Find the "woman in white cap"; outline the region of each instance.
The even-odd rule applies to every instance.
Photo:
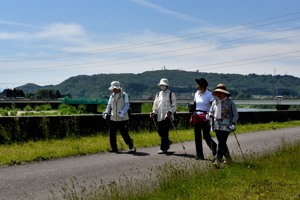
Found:
[[[169,149],[172,142],[169,138],[169,130],[171,126],[171,122],[174,118],[174,114],[176,111],[176,97],[174,93],[169,90],[169,83],[168,79],[164,78],[162,78],[159,83],[158,86],[159,86],[161,90],[156,96],[153,104],[152,111],[150,114],[150,116],[152,119],[156,113],[157,117],[157,125],[158,133],[161,138],[161,142],[160,147],[159,154],[167,153]]]
[[[216,136],[218,141],[217,154],[214,163],[215,167],[220,167],[221,161],[224,155],[225,159],[225,162],[229,163],[232,161],[229,152],[227,145],[227,140],[230,133],[236,129],[235,125],[238,119],[238,113],[235,105],[233,101],[229,98],[231,95],[227,90],[226,86],[223,84],[218,84],[216,89],[211,93],[218,98],[213,102],[209,112],[209,116],[213,118],[212,128],[216,132]]]
[[[133,152],[137,151],[136,150],[133,144],[133,141],[130,136],[128,132],[128,122],[129,118],[128,111],[130,107],[128,94],[126,92],[122,91],[122,89],[119,82],[118,81],[115,81],[111,82],[111,87],[108,89],[112,91],[112,94],[109,99],[108,104],[105,111],[102,115],[104,119],[107,119],[110,114],[110,125],[109,123],[110,131],[110,142],[111,148],[110,152],[114,152],[117,153],[118,151],[117,141],[116,136],[118,130],[120,130],[120,132],[125,142],[129,147],[129,153]]]
[[[197,84],[197,91],[194,96],[194,104],[192,112],[193,113],[191,117],[190,122],[194,127],[195,142],[196,152],[196,159],[199,160],[204,160],[203,148],[202,141],[202,133],[204,139],[211,150],[214,157],[216,155],[216,151],[217,145],[210,135],[211,126],[210,125],[209,117],[207,117],[214,98],[212,94],[209,90],[207,90],[208,83],[205,78],[201,78],[199,79],[195,79],[195,80]]]

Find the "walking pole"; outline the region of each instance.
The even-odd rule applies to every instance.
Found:
[[[152,117],[153,122],[155,126],[156,130],[158,130],[157,124],[156,123],[154,117]]]
[[[174,129],[177,134],[178,139],[181,144],[183,149],[186,155],[185,147],[181,141],[180,137],[179,136],[178,132],[171,118],[172,117],[168,117],[171,122],[172,125]]]
[[[246,160],[242,150],[239,142],[235,133],[235,131],[232,131],[235,137],[239,147],[242,154],[242,156],[244,160],[245,162]]]

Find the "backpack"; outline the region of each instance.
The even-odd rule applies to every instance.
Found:
[[[172,92],[171,90],[169,94],[170,104],[172,104]],[[174,121],[179,121],[177,119],[176,112],[173,113],[174,117]],[[160,92],[158,92],[157,94],[157,98],[159,96]]]
[[[171,90],[169,94],[170,104],[172,104],[172,92]],[[159,91],[156,96],[158,97],[160,93]]]

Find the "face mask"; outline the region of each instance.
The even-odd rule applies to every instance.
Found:
[[[165,90],[167,89],[167,86],[162,85],[161,87],[160,85],[160,89],[164,91]]]

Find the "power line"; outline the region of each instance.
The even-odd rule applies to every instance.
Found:
[[[4,63],[7,62],[21,62],[28,61],[47,60],[60,58],[64,58],[74,56],[79,56],[90,55],[98,53],[110,52],[117,51],[135,49],[142,48],[150,46],[159,45],[178,42],[185,40],[189,40],[196,39],[218,35],[222,34],[235,32],[254,28],[263,27],[276,24],[295,20],[300,19],[300,18],[284,19],[286,20],[276,21],[271,23],[263,24],[258,25],[249,27],[240,27],[243,26],[248,25],[280,18],[300,13],[300,12],[296,12],[294,13],[293,13],[276,17],[259,20],[254,22],[250,22],[235,26],[229,26],[202,32],[185,35],[178,36],[168,39],[157,40],[143,43],[133,45],[129,45],[110,48],[90,51],[80,52],[78,52],[66,54],[55,55],[42,57],[32,58],[28,58],[17,60],[18,59],[10,60],[0,60],[0,62]],[[204,35],[196,36],[198,37],[188,38],[186,37],[188,37],[205,33],[208,33],[231,28],[235,28],[238,27],[238,29],[234,30],[229,30],[229,31],[213,33],[213,34]],[[188,39],[183,39],[179,40],[181,38],[186,38]],[[167,41],[171,39],[173,40],[173,41]],[[177,39],[174,42],[174,38]]]
[[[300,36],[300,34],[296,35],[280,38],[264,41],[260,41],[253,43],[244,45],[246,44],[227,47],[225,47],[221,49],[208,50],[200,52],[191,53],[187,53],[173,56],[168,56],[156,58],[152,58],[141,60],[136,61],[132,61],[117,63],[111,63],[105,64],[101,66],[100,67],[110,66],[119,65],[129,64],[138,63],[155,60],[165,59],[170,58],[187,56],[195,54],[200,54],[226,50],[240,47],[244,47],[253,45],[258,44],[277,41],[281,40],[288,39]],[[10,73],[18,71],[19,73],[20,71],[27,72],[48,71],[62,70],[73,69],[86,68],[86,65],[100,64],[104,62],[102,61],[95,61],[93,62],[84,63],[76,64],[62,65],[58,66],[54,66],[42,68],[38,67],[34,68],[19,70],[21,69],[11,70],[3,69],[3,73]],[[182,49],[179,50],[175,50],[166,52],[155,53],[155,55],[160,55],[164,53],[168,53],[181,51],[183,50]],[[194,48],[198,48],[196,47],[192,47],[184,49],[185,50]],[[105,62],[119,61],[117,60],[112,60],[111,61],[107,61]],[[125,58],[123,59],[118,59],[121,60],[125,60],[129,58]],[[92,68],[99,68],[99,67],[99,66],[95,67]]]
[[[269,61],[274,61],[274,60],[290,58],[300,57],[300,55],[293,56],[281,58],[279,58],[279,56],[287,55],[291,54],[298,53],[300,52],[300,50],[296,51],[294,51],[282,53],[270,55],[257,57],[244,59],[229,61],[217,63],[208,64],[194,67],[186,67],[182,69],[184,69],[201,68],[211,66],[219,65],[230,64],[238,62],[250,61],[252,60],[263,59],[271,57],[275,57],[276,56],[278,58],[270,59],[266,60]],[[255,63],[266,62],[265,60],[261,61],[257,61],[249,63],[245,63],[247,64],[251,64]],[[228,68],[223,66],[222,67],[206,68],[207,69]],[[229,67],[233,66],[237,66],[235,65],[232,65]],[[244,65],[246,64],[242,64],[240,65]]]

